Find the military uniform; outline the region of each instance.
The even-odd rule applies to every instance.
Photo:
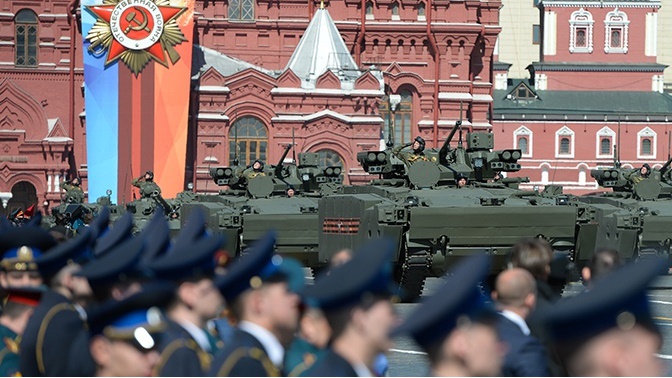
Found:
[[[215,283],[228,303],[232,303],[244,292],[261,287],[264,282],[287,282],[289,290],[296,292],[302,288],[304,277],[299,264],[290,259],[284,259],[274,254],[275,234],[269,231],[261,240],[256,243],[244,257],[234,263],[225,275],[218,279]],[[280,343],[270,331],[256,324],[241,319],[240,323],[231,340],[220,353],[216,355],[208,375],[213,376],[280,376],[284,350],[279,351]],[[273,361],[270,356],[280,357],[278,361]]]
[[[62,185],[62,189],[66,191],[65,198],[65,203],[83,203],[85,198],[83,189],[78,185],[74,185],[64,182]]]
[[[166,329],[161,335],[159,345],[161,352],[161,356],[153,375],[162,377],[175,376],[202,376],[209,368],[212,360],[212,356],[208,351],[204,350],[185,328],[172,321],[168,321]]]
[[[414,150],[410,150],[404,149],[410,145],[400,145],[392,149],[392,154],[402,160],[408,166],[409,166],[418,161],[429,161],[429,160],[422,151],[416,153]]]
[[[290,377],[300,376],[306,371],[324,354],[324,350],[320,349],[301,338],[297,336],[288,349],[285,355],[284,368]]]
[[[256,170],[251,167],[244,170],[241,175],[243,177],[248,181],[256,177],[261,177],[266,176],[266,174],[263,170],[263,168],[259,170]]]
[[[20,349],[20,371],[25,376],[62,376],[67,375],[68,355],[75,339],[85,326],[84,319],[86,315],[82,309],[74,304],[64,296],[54,291],[47,291],[27,323]],[[91,234],[88,230],[79,236],[53,248],[49,252],[36,260],[37,266],[45,281],[49,280],[71,261],[76,262],[82,262],[90,257],[89,245]]]
[[[0,376],[8,377],[9,376],[19,376],[19,354],[20,336],[5,326],[0,324],[0,337],[2,341],[0,352]]]
[[[144,176],[143,177],[134,179],[132,180],[131,184],[139,189],[142,198],[152,198],[157,196],[161,194],[161,190],[159,186],[153,181],[140,181]]]

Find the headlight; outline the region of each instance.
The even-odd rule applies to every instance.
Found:
[[[371,152],[367,154],[367,159],[372,162],[376,160],[376,154],[375,152]]]
[[[379,152],[377,155],[377,160],[380,162],[384,162],[386,157],[384,152]]]

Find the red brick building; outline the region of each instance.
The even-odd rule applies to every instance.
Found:
[[[672,97],[662,92],[664,65],[656,63],[657,15],[661,3],[648,1],[629,1],[625,2],[572,0],[543,0],[540,4],[542,24],[541,62],[529,62],[530,79],[511,79],[506,76],[507,65],[499,62],[495,65],[496,73],[494,97],[495,116],[493,122],[496,143],[500,148],[515,146],[523,150],[521,175],[531,177],[530,187],[554,183],[564,185],[569,192],[582,193],[598,190],[596,183],[590,176],[590,170],[600,166],[612,166],[614,157],[614,145],[619,144],[620,159],[625,167],[641,166],[644,162],[658,168],[667,160],[669,148],[669,121],[672,117]]]
[[[396,143],[403,143],[421,134],[431,147],[442,139],[459,116],[460,103],[464,103],[466,128],[491,129],[492,96],[492,56],[497,35],[500,1],[398,0],[337,0],[326,3],[324,11],[319,11],[320,1],[288,0],[281,3],[264,0],[234,0],[212,1],[196,0],[195,34],[194,75],[190,116],[187,168],[199,191],[215,191],[207,173],[208,166],[229,164],[234,154],[232,141],[237,129],[241,162],[262,158],[275,163],[294,132],[297,147],[304,151],[322,151],[325,159],[343,164],[349,183],[368,179],[354,159],[357,151],[377,148],[392,118]],[[78,1],[62,0],[7,0],[0,2],[0,75],[3,79],[0,92],[0,141],[18,156],[0,161],[0,198],[9,198],[8,209],[33,202],[52,204],[61,196],[58,184],[68,172],[80,174],[86,185],[85,114],[82,92],[81,36],[77,27]],[[391,112],[387,96],[400,95],[400,104]]]

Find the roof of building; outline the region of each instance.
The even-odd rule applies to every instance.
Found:
[[[257,66],[245,61],[237,59],[209,48],[195,44],[193,49],[192,70],[192,77],[196,77],[205,72],[211,67],[215,69],[224,76],[229,76],[249,68],[259,71],[276,78],[280,76],[281,72],[267,69]]]
[[[610,4],[617,3],[638,3],[651,4],[652,6],[656,6],[661,4],[661,0],[624,0],[610,1],[600,1],[602,3],[606,6]],[[598,1],[580,0],[541,0],[540,3],[541,5],[545,4],[562,3],[570,2],[579,4],[584,2],[584,4],[589,3],[598,2]]]
[[[637,91],[578,91],[536,90],[530,86],[527,80],[512,80],[508,90],[495,90],[493,94],[495,119],[556,119],[560,116],[570,118],[603,120],[607,117],[613,119],[614,116],[622,116],[630,120],[643,119],[666,121],[668,117],[672,118],[672,96],[665,93]],[[519,94],[518,91],[521,85],[526,86]],[[525,97],[517,97],[521,93]]]
[[[500,61],[496,61],[494,62],[493,63],[493,69],[496,71],[508,71],[512,65],[511,63],[508,63]]]
[[[667,65],[656,63],[604,63],[582,62],[535,62],[531,64],[536,71],[566,71],[601,72],[663,72]]]
[[[343,84],[352,83],[362,74],[352,56],[328,11],[324,8],[320,8],[316,12],[299,42],[287,65],[286,69],[291,69],[302,81],[302,88],[314,88],[317,78],[322,75],[325,71],[330,70],[337,75]]]

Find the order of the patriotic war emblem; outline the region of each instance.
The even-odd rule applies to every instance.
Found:
[[[173,65],[181,58],[173,47],[187,40],[177,24],[177,18],[188,8],[169,5],[171,0],[104,0],[102,5],[90,6],[86,7],[97,19],[86,38],[90,43],[88,50],[94,54],[101,55],[107,52],[106,65],[114,62],[119,59],[137,76],[152,59],[168,68],[168,59]]]

